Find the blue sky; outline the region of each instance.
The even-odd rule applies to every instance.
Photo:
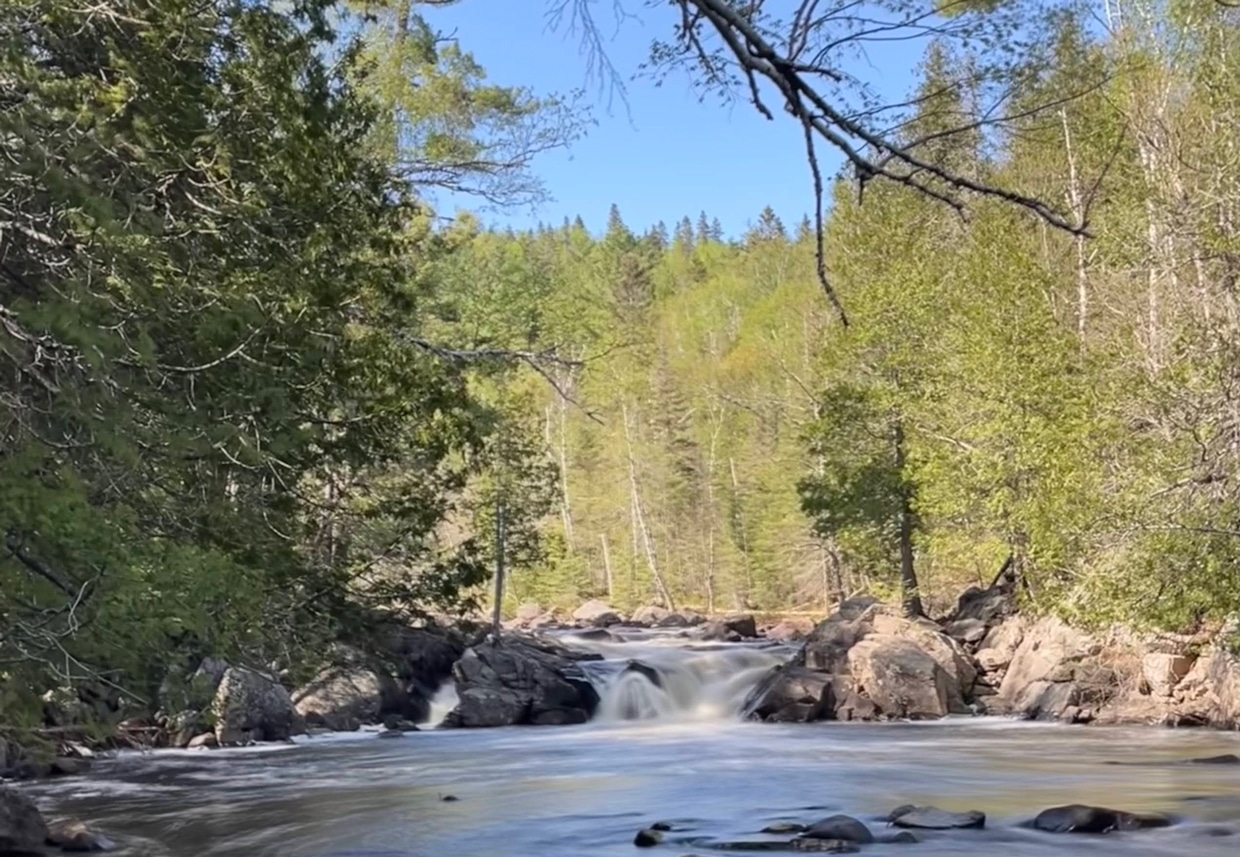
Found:
[[[534,165],[554,199],[533,211],[483,212],[485,222],[522,228],[580,215],[592,231],[603,228],[611,203],[617,203],[628,226],[639,230],[662,219],[670,226],[683,215],[694,217],[702,210],[721,221],[728,235],[740,234],[767,204],[791,227],[812,208],[812,187],[799,126],[771,99],[776,121],[765,120],[746,100],[723,105],[713,95],[701,103],[686,74],[674,75],[659,87],[650,79],[629,80],[647,58],[652,40],[671,36],[674,19],[671,7],[647,8],[638,0],[625,3],[640,17],[615,24],[610,0],[592,3],[607,38],[606,53],[626,82],[628,106],[600,91],[597,79],[589,79],[589,60],[566,24],[553,31],[547,19],[548,0],[471,0],[444,8],[422,10],[434,28],[456,34],[463,49],[472,52],[496,84],[528,86],[540,94],[585,88],[598,124],[568,151],[546,153]],[[907,93],[923,45],[915,40],[872,51],[851,69],[897,100]],[[824,146],[820,152],[824,171],[835,172],[840,160]]]

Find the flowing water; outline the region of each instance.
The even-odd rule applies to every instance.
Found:
[[[132,754],[99,764],[90,776],[43,783],[31,790],[49,811],[87,820],[138,854],[167,857],[593,857],[729,853],[710,850],[712,840],[764,840],[756,831],[776,820],[808,821],[841,811],[867,820],[903,803],[932,803],[951,810],[979,809],[988,813],[987,830],[928,834],[922,843],[865,846],[874,857],[1057,857],[1061,855],[1234,857],[1240,844],[1240,767],[1179,764],[1190,758],[1240,751],[1240,736],[1202,731],[1051,726],[965,718],[930,723],[777,725],[740,722],[736,714],[746,691],[765,667],[787,655],[778,649],[740,646],[707,647],[643,635],[623,643],[579,642],[608,658],[589,666],[604,699],[598,719],[586,726],[481,730],[430,730],[387,741],[367,732],[302,739],[297,744],[224,751]],[[1075,802],[1175,814],[1182,820],[1171,829],[1090,837],[1041,834],[1014,826],[1047,806]],[[653,852],[640,852],[631,843],[636,830],[661,819],[678,828]],[[654,668],[660,687],[627,666],[632,657]],[[452,702],[447,692],[436,703],[441,714]]]

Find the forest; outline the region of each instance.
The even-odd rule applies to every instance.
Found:
[[[862,590],[903,599],[909,611],[942,612],[961,588],[1015,570],[1027,608],[1080,622],[1189,630],[1220,622],[1240,606],[1240,9],[1215,0],[976,4],[935,11],[897,0],[873,5],[913,23],[933,12],[948,21],[924,39],[919,83],[897,113],[866,112],[886,130],[838,176],[822,175],[810,146],[806,206],[818,181],[823,215],[788,225],[766,209],[743,236],[725,236],[710,212],[670,212],[661,224],[628,224],[614,205],[605,232],[591,235],[577,219],[527,232],[486,229],[466,211],[443,217],[431,203],[437,189],[508,201],[538,193],[536,153],[569,145],[586,127],[569,102],[491,83],[464,46],[438,38],[431,2],[109,0],[89,7],[64,0],[15,0],[0,10],[0,701],[7,727],[38,716],[44,690],[87,680],[149,699],[172,665],[213,653],[308,675],[325,649],[377,609],[450,616],[475,614],[488,603],[498,514],[504,518],[508,609],[529,601],[566,607],[597,596],[618,605],[813,613]],[[762,4],[685,3],[736,27],[762,21]],[[707,86],[724,85],[705,53],[684,57]],[[799,107],[789,112],[830,143],[833,129]],[[779,90],[793,104],[810,90]]]

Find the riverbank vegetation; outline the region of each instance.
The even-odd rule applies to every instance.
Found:
[[[1030,606],[1084,622],[1121,621],[1187,630],[1237,609],[1240,182],[1240,26],[1235,8],[1209,0],[1029,8],[1019,56],[986,38],[928,39],[920,81],[902,115],[873,114],[900,160],[878,178],[869,154],[831,185],[821,249],[816,219],[785,225],[768,209],[744,236],[725,236],[709,212],[633,226],[616,209],[600,236],[573,221],[520,234],[483,229],[467,213],[442,221],[429,202],[444,187],[499,201],[537,198],[536,153],[571,143],[585,124],[574,100],[489,84],[465,51],[434,36],[432,9],[409,3],[366,4],[367,17],[325,0],[289,3],[22,0],[0,12],[0,551],[0,704],[8,730],[44,721],[47,691],[84,682],[108,698],[107,713],[156,705],[167,673],[214,654],[307,677],[370,609],[467,614],[486,600],[497,504],[504,504],[513,604],[607,598],[618,604],[817,611],[857,590],[904,592],[908,608],[942,608],[960,587],[1014,568]],[[987,12],[971,6],[955,19],[988,30]]]

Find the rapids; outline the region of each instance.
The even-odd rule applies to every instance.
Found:
[[[603,700],[596,720],[582,726],[483,730],[430,730],[387,741],[367,732],[299,739],[295,744],[209,752],[159,751],[100,762],[92,774],[26,786],[47,810],[87,820],[137,854],[165,857],[632,857],[635,831],[663,819],[683,827],[654,854],[712,854],[709,839],[760,839],[756,831],[775,820],[809,821],[837,812],[854,814],[881,830],[872,817],[904,803],[932,803],[950,810],[978,808],[988,814],[987,830],[930,834],[920,845],[868,845],[862,853],[880,857],[1055,857],[1066,854],[1102,857],[1233,857],[1240,842],[1240,767],[1173,764],[1188,758],[1240,752],[1240,737],[1207,731],[1057,726],[960,717],[934,723],[774,725],[741,722],[738,713],[745,694],[769,664],[783,660],[788,650],[757,645],[703,645],[642,632],[621,643],[563,640],[605,656],[587,666]],[[1183,819],[1172,829],[1091,837],[1052,836],[1013,826],[1047,806],[1075,802],[1170,813]],[[453,702],[448,689],[435,702],[433,718],[441,718]],[[632,659],[651,667],[658,684],[626,666]]]

